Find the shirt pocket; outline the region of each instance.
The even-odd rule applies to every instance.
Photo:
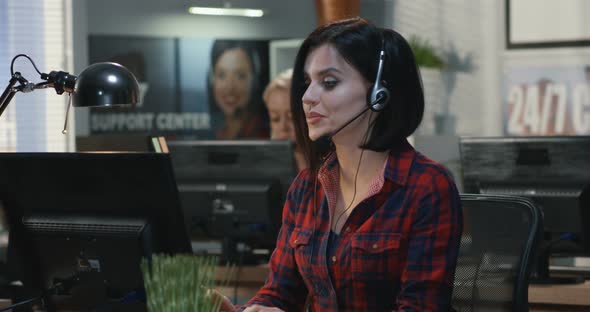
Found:
[[[311,249],[310,245],[311,233],[298,228],[295,228],[291,234],[289,240],[289,246],[293,249],[293,253],[295,261],[302,276],[306,276],[310,269],[310,256]]]
[[[401,274],[401,257],[400,252],[401,234],[397,233],[357,233],[352,237],[351,244],[351,267],[353,279],[358,280],[369,280],[373,281],[386,279],[390,280],[399,278]]]

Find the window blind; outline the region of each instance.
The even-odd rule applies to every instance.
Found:
[[[49,72],[53,70],[62,70],[71,72],[70,62],[66,57],[66,49],[67,39],[71,30],[67,29],[67,10],[72,3],[67,0],[40,0],[36,1],[0,0],[0,87],[3,91],[10,78],[10,62],[14,56],[21,53],[26,54],[32,58],[41,72]],[[61,132],[63,125],[68,96],[64,95],[58,95],[51,89],[47,89],[25,94],[17,93],[0,119],[0,151],[52,152],[67,151],[70,145],[72,133],[65,135]],[[20,58],[15,62],[14,71],[20,71],[24,77],[32,82],[41,82],[40,76],[26,58]]]

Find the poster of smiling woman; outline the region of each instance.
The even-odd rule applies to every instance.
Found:
[[[268,138],[269,134],[268,117],[262,101],[262,89],[268,81],[268,40],[218,40],[210,38],[171,38],[108,36],[97,35],[89,37],[89,63],[108,61],[120,63],[133,72],[138,79],[140,90],[140,102],[134,109],[122,108],[111,110],[91,109],[89,121],[90,134],[135,134],[158,135],[199,139],[229,139]]]

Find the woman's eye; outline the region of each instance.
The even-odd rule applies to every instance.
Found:
[[[323,84],[324,88],[329,90],[334,88],[338,83],[338,80],[331,78],[327,78],[322,81],[322,86]]]
[[[215,79],[221,80],[225,79],[226,75],[225,72],[221,71],[219,71],[215,73]]]
[[[248,77],[248,73],[246,72],[238,72],[237,75],[238,79],[244,81],[242,80],[246,80]]]
[[[272,122],[276,122],[280,120],[280,118],[279,114],[278,114],[274,112],[269,112],[269,120]]]

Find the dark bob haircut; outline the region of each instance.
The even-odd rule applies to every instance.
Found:
[[[310,142],[307,125],[302,103],[302,97],[306,90],[306,84],[304,74],[304,65],[309,54],[318,47],[328,44],[334,47],[344,59],[368,81],[373,83],[376,77],[380,50],[384,48],[385,56],[382,75],[383,82],[390,91],[390,97],[384,110],[380,112],[374,122],[371,134],[367,142],[361,148],[380,152],[397,148],[410,135],[416,130],[422,120],[424,109],[424,97],[421,78],[410,45],[400,34],[392,30],[378,28],[365,20],[357,17],[327,24],[316,29],[304,40],[297,54],[294,66],[291,94],[291,108],[296,135],[297,143],[303,150],[312,172],[316,172],[320,165],[322,159],[334,147]]]

